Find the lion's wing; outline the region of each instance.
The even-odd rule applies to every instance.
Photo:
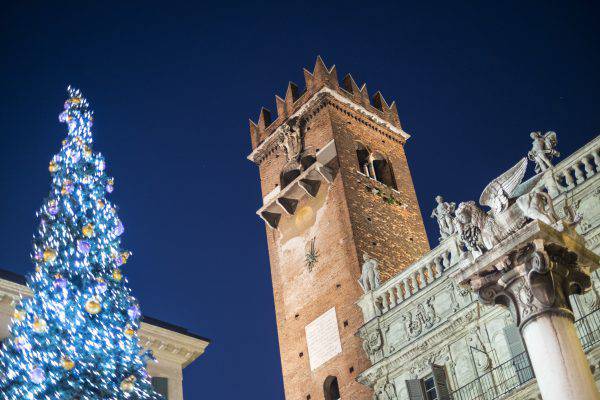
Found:
[[[509,196],[512,194],[515,189],[522,181],[526,171],[527,165],[527,158],[522,158],[520,161],[500,176],[488,184],[482,193],[479,200],[480,204],[493,207],[494,201],[497,196],[504,195],[504,193]]]

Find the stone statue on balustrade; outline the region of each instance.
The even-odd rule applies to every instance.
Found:
[[[517,164],[487,185],[480,198],[479,203],[484,206],[488,206],[492,209],[487,213],[473,201],[464,202],[459,205],[455,212],[455,227],[461,241],[474,258],[489,250],[525,225],[529,221],[538,220],[562,232],[567,222],[559,220],[554,208],[552,198],[549,194],[539,189],[539,183],[544,174],[538,174],[523,183],[523,179],[527,166],[527,159],[523,158]]]
[[[363,253],[363,257],[362,272],[360,279],[358,281],[365,294],[366,293],[376,289],[380,286],[380,280],[378,268],[378,262],[370,257],[367,253]]]
[[[555,150],[557,143],[557,137],[556,132],[550,131],[542,135],[541,132],[532,132],[530,136],[532,140],[532,147],[528,154],[528,159],[535,162],[535,169],[536,173],[542,172],[552,167],[552,159],[561,156],[559,152]]]
[[[456,207],[455,203],[450,203],[444,202],[443,196],[436,196],[435,201],[436,199],[437,205],[431,214],[431,218],[436,218],[439,226],[440,236],[440,241],[445,239],[454,233],[454,223],[453,223],[455,208]]]

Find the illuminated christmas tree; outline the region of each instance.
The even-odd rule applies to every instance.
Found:
[[[43,400],[162,399],[152,388],[146,369],[146,362],[152,358],[151,352],[143,352],[137,336],[141,314],[139,306],[126,284],[121,270],[131,254],[120,248],[120,237],[124,230],[115,208],[104,196],[113,191],[114,180],[106,175],[103,156],[92,151],[92,111],[79,90],[68,87],[69,97],[59,119],[68,125],[68,134],[59,153],[53,157],[49,167],[52,178],[51,192],[38,213],[39,228],[34,237],[32,257],[36,270],[28,276],[28,285],[34,296],[22,299],[16,306],[11,326],[11,334],[0,353],[0,395],[5,400]]]

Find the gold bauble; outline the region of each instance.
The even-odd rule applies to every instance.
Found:
[[[62,365],[63,368],[68,371],[72,370],[75,366],[75,364],[70,358],[65,356],[66,357],[63,357],[61,361]]]
[[[122,279],[122,273],[119,269],[115,269],[113,272],[113,279],[116,281],[121,281]]]
[[[89,238],[93,236],[94,234],[94,227],[92,223],[89,223],[82,228],[82,232],[84,236]]]
[[[84,148],[84,155],[87,159],[88,158],[92,156],[92,152],[91,148],[86,145]]]
[[[104,208],[105,204],[102,200],[98,199],[100,200],[97,200],[96,204],[98,209],[100,209]]]
[[[135,330],[129,325],[127,325],[124,331],[125,336],[129,337],[127,338],[132,338],[135,334]]]
[[[136,378],[132,375],[122,381],[120,386],[121,390],[127,393],[129,393],[133,391],[135,386]]]
[[[98,299],[89,299],[85,305],[85,309],[89,314],[94,315],[95,315],[101,312],[102,308],[101,304],[96,300]]]
[[[53,161],[51,161],[49,165],[49,172],[52,173],[53,173],[59,170],[59,168],[58,164]]]
[[[69,194],[70,190],[72,193],[72,181],[67,179],[63,183],[62,189],[61,190],[61,194],[64,195]]]
[[[47,324],[45,320],[36,318],[32,326],[33,331],[37,333],[45,333],[47,330]]]
[[[43,254],[43,258],[45,262],[53,262],[57,257],[57,252],[53,249],[49,248],[45,250]]]
[[[22,321],[24,320],[26,315],[24,311],[19,309],[15,309],[13,313],[13,317],[15,320]]]

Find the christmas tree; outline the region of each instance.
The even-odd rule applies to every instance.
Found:
[[[0,391],[2,400],[46,400],[161,399],[153,390],[146,369],[146,362],[153,357],[149,352],[143,352],[137,336],[141,315],[139,306],[126,284],[122,269],[131,253],[120,248],[120,238],[124,230],[115,208],[104,196],[113,191],[114,180],[106,175],[103,155],[92,151],[92,111],[79,90],[68,87],[69,98],[59,119],[68,125],[68,134],[59,153],[53,157],[49,167],[52,178],[51,192],[38,213],[39,227],[34,236],[32,259],[36,268],[26,279],[34,296],[22,299],[16,306],[10,330],[10,337],[6,340],[0,353]]]

